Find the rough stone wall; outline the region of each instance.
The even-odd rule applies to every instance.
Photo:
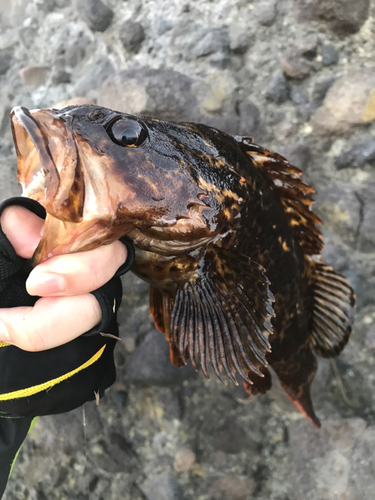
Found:
[[[358,295],[356,328],[344,353],[337,360],[337,369],[322,359],[313,386],[313,401],[324,426],[320,432],[312,428],[286,399],[274,379],[274,387],[267,395],[248,401],[240,387],[224,386],[214,378],[209,382],[189,368],[178,370],[169,365],[166,343],[154,329],[148,311],[148,286],[129,274],[124,280],[124,300],[120,316],[123,342],[117,347],[118,380],[98,406],[90,404],[69,414],[40,419],[21,452],[4,500],[83,499],[112,500],[369,500],[374,498],[375,442],[375,11],[374,0],[190,0],[127,0],[0,0],[0,199],[20,192],[16,180],[16,164],[9,127],[9,112],[12,106],[47,107],[64,100],[79,97],[128,112],[153,114],[165,119],[202,121],[230,133],[251,135],[262,145],[282,153],[305,172],[305,178],[316,188],[316,211],[324,222],[325,260],[349,278]]]

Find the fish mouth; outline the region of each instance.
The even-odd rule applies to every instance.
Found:
[[[94,152],[89,144],[78,134],[73,131],[73,116],[58,110],[43,109],[30,111],[23,107],[15,107],[11,113],[11,124],[18,162],[18,170],[17,177],[23,189],[22,195],[38,201],[46,210],[46,218],[42,237],[32,259],[34,266],[53,256],[93,249],[103,244],[109,244],[125,234],[131,226],[126,221],[119,226],[115,220],[117,206],[106,179],[111,166],[104,162],[109,161]]]
[[[17,177],[23,188],[23,196],[29,197],[37,201],[43,202],[46,185],[46,178],[48,174],[54,176],[56,168],[50,154],[44,137],[40,128],[30,112],[30,111],[23,107],[15,107],[11,113],[11,123],[14,142],[18,160],[18,172]]]
[[[12,130],[18,161],[18,168],[17,177],[23,189],[22,195],[38,202],[45,208],[47,213],[42,237],[33,257],[33,264],[36,265],[55,255],[85,250],[97,245],[92,242],[105,231],[103,222],[90,218],[83,222],[84,198],[85,188],[76,144],[71,127],[67,121],[56,115],[52,110],[44,109],[30,111],[23,107],[15,107],[11,113],[11,120]]]
[[[23,195],[39,202],[46,208],[47,212],[63,220],[78,222],[82,217],[82,203],[77,203],[78,186],[73,186],[77,181],[77,155],[75,142],[71,132],[62,119],[58,117],[50,110],[36,110],[30,111],[23,107],[15,107],[11,113],[12,131],[18,159],[18,168],[17,177],[23,189]]]

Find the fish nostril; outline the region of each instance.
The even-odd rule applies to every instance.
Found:
[[[106,118],[106,114],[102,111],[99,109],[97,109],[88,115],[88,119],[91,121],[95,121],[102,120],[105,118]]]

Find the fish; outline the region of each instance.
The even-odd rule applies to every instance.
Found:
[[[18,161],[18,179],[23,189],[23,195],[39,202],[46,210],[44,233],[34,255],[34,266],[56,255],[88,250],[126,236],[135,247],[134,273],[150,284],[150,310],[156,327],[168,340],[172,365],[183,366],[189,361],[209,379],[212,372],[225,384],[228,379],[237,385],[241,378],[248,395],[265,394],[271,387],[273,370],[286,394],[314,426],[321,427],[311,401],[310,388],[317,369],[317,356],[327,358],[339,355],[348,341],[353,326],[355,294],[347,279],[322,260],[323,240],[318,226],[322,223],[312,210],[314,189],[302,180],[302,171],[292,165],[282,156],[257,145],[247,136],[232,136],[204,124],[166,122],[153,117],[128,114],[93,105],[77,105],[59,109],[28,110],[22,107],[13,108],[11,115],[12,130]]]

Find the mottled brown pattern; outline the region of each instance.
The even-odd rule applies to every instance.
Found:
[[[351,330],[354,296],[348,282],[320,261],[321,235],[316,226],[320,221],[311,210],[313,189],[301,180],[302,173],[279,155],[255,145],[247,137],[233,137],[207,126],[188,123],[177,124],[146,117],[127,115],[94,106],[74,106],[61,110],[43,110],[31,113],[18,107],[13,113],[13,129],[19,161],[19,178],[26,195],[38,200],[47,210],[46,229],[34,259],[39,262],[51,255],[87,249],[112,241],[125,234],[133,240],[137,252],[133,271],[151,284],[150,309],[158,329],[164,333],[170,345],[171,360],[178,367],[189,360],[209,378],[209,366],[222,381],[226,374],[235,384],[237,372],[243,379],[246,390],[251,394],[265,393],[271,386],[271,377],[267,367],[268,363],[273,367],[286,393],[311,422],[319,426],[310,398],[310,386],[316,372],[316,358],[312,350],[323,356],[337,355],[347,342]],[[112,141],[111,124],[120,118],[143,129],[144,142],[127,147]]]

